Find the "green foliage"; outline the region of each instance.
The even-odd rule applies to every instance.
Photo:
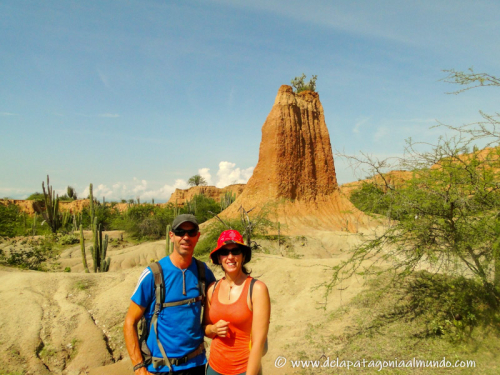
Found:
[[[226,191],[224,195],[221,195],[220,200],[220,207],[221,211],[225,210],[228,207],[236,200],[236,193],[233,193],[229,191]]]
[[[384,191],[390,192],[382,196],[374,184],[358,191],[357,203],[369,211],[374,208],[367,203],[371,198],[376,200],[375,208],[383,211],[388,205],[392,216],[398,219],[382,233],[369,238],[354,250],[351,258],[333,269],[333,281],[325,285],[328,293],[338,282],[357,273],[366,274],[378,272],[372,265],[381,262],[390,262],[389,270],[399,278],[406,279],[422,266],[434,273],[440,273],[457,276],[454,287],[444,285],[437,277],[430,281],[432,288],[441,288],[442,293],[435,294],[441,304],[454,306],[462,318],[459,322],[449,320],[448,325],[473,327],[477,318],[498,326],[498,320],[485,318],[500,308],[500,180],[500,123],[496,117],[482,114],[489,121],[457,127],[447,126],[458,134],[446,140],[441,139],[429,149],[420,152],[418,143],[408,140],[404,158],[399,160],[399,167],[413,171],[413,177],[395,189],[386,184]],[[376,174],[382,181],[386,181],[380,167],[390,163],[352,157],[357,162],[362,162],[369,166],[371,174]],[[453,72],[456,83],[468,85],[472,82],[482,82],[478,75]],[[478,140],[490,140],[488,145],[496,147],[480,150],[472,144]],[[442,318],[436,318],[435,331],[442,332],[445,328]],[[489,80],[500,87],[500,81]],[[456,297],[460,289],[460,302]],[[420,299],[418,303],[426,303]]]
[[[191,186],[203,186],[207,185],[205,178],[198,174],[196,174],[188,179],[188,185]]]
[[[59,211],[59,198],[53,190],[49,183],[49,177],[47,174],[47,192],[45,189],[44,183],[42,180],[42,188],[44,197],[45,207],[45,211],[42,212],[45,221],[49,226],[54,235],[61,226],[61,215]]]
[[[196,216],[198,222],[202,223],[208,220],[214,216],[209,212],[218,213],[221,211],[220,205],[213,199],[205,196],[201,194],[194,195],[190,201],[186,201],[185,206],[184,213],[190,213]]]
[[[20,211],[18,206],[13,204],[3,205],[5,204],[0,204],[0,236],[11,237],[15,236],[18,232],[18,224],[17,222],[19,217]]]
[[[293,86],[295,93],[299,93],[306,90],[312,91],[316,91],[316,85],[317,75],[313,75],[308,84],[305,83],[306,76],[304,73],[299,77],[295,77],[295,78],[291,80],[291,85]]]
[[[70,234],[66,235],[64,235],[59,238],[59,241],[61,245],[70,245],[74,244],[79,243],[79,239],[74,235]]]
[[[67,188],[67,196],[72,199],[75,200],[77,199],[77,195],[76,191],[73,187],[69,186]]]
[[[7,254],[4,251],[0,250],[0,263],[16,267],[24,269],[43,271],[47,270],[44,263],[48,260],[57,257],[57,252],[54,248],[52,239],[43,239],[39,241],[31,243],[27,248],[19,249],[12,248]]]
[[[42,193],[36,192],[32,194],[26,199],[29,200],[33,200],[43,202],[44,200],[44,194]]]

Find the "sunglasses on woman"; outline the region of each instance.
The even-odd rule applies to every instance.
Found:
[[[230,252],[233,256],[237,256],[241,254],[242,254],[242,249],[238,247],[239,248],[229,249],[220,249],[217,253],[222,256],[228,256]]]
[[[174,229],[173,231],[174,235],[180,237],[184,237],[186,233],[187,233],[189,237],[195,237],[198,233],[198,229],[196,228],[188,230],[182,229]]]

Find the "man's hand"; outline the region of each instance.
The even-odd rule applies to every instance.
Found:
[[[219,320],[216,324],[212,325],[211,328],[212,333],[213,333],[221,337],[226,337],[228,332],[228,328],[229,322],[223,320]]]

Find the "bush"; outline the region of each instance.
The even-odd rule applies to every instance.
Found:
[[[26,269],[44,271],[46,270],[43,263],[49,259],[53,258],[57,255],[53,248],[53,244],[51,240],[43,240],[37,245],[34,244],[27,249],[19,250],[11,250],[7,256],[4,252],[0,252],[0,262],[12,266],[18,267],[22,269]]]
[[[299,77],[295,77],[295,78],[291,80],[291,84],[295,90],[296,94],[306,90],[312,91],[316,91],[316,84],[317,76],[314,74],[307,85],[304,81],[307,75],[303,74]]]
[[[62,245],[68,245],[75,244],[80,242],[80,239],[73,235],[69,234],[70,235],[63,235],[59,240]]]
[[[20,211],[18,206],[11,204],[6,205],[0,204],[0,236],[12,237],[16,235],[18,231],[17,224],[18,219]]]

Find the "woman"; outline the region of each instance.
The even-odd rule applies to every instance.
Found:
[[[207,369],[207,375],[256,375],[261,373],[261,360],[266,342],[269,325],[270,313],[270,299],[266,285],[260,281],[256,281],[250,289],[251,280],[250,273],[244,265],[251,260],[251,248],[245,245],[241,234],[235,230],[228,230],[221,233],[216,247],[210,254],[213,263],[221,266],[225,274],[223,278],[209,287],[207,294],[207,302],[205,310],[205,335],[213,339],[210,350],[209,365]]]

